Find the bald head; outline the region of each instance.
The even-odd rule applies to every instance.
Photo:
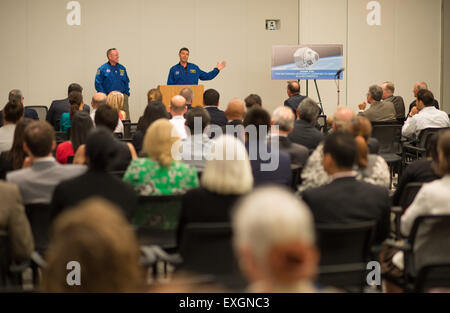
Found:
[[[243,101],[237,98],[233,98],[228,104],[225,114],[228,120],[243,120],[245,115],[245,105]]]
[[[333,117],[333,129],[336,130],[345,128],[347,123],[351,121],[351,119],[355,117],[355,115],[354,111],[347,107],[339,107]]]
[[[183,96],[186,100],[186,104],[192,104],[194,93],[193,95],[193,90],[190,88],[184,88],[180,91],[179,95]]]
[[[298,82],[296,81],[290,81],[289,83],[288,81],[287,92],[289,97],[293,96],[294,95],[299,94],[300,90],[300,86]]]
[[[170,102],[170,109],[172,116],[183,115],[186,111],[186,100],[183,96],[179,95],[173,96]]]
[[[99,92],[98,92],[94,94],[91,101],[91,105],[93,109],[97,109],[100,105],[106,105],[107,103],[107,95],[103,93]]]

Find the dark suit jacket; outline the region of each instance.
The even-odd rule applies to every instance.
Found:
[[[270,158],[266,160],[266,157],[261,158],[259,151],[260,148],[256,142],[252,143],[246,142],[245,145],[249,155],[254,181],[254,185],[255,187],[266,184],[275,184],[289,186],[291,182],[291,169],[290,165],[291,163],[289,154],[287,152],[273,149],[273,152],[270,145],[266,145],[262,150],[274,155],[278,158],[278,166],[275,162],[277,161]],[[256,152],[255,156],[249,148],[250,145],[253,149],[253,144]],[[269,167],[271,168],[264,168]]]
[[[55,217],[68,208],[77,204],[81,201],[94,196],[102,197],[117,205],[124,213],[126,217],[130,220],[137,205],[137,201],[138,197],[133,188],[128,184],[122,181],[118,178],[108,173],[89,170],[89,171],[82,175],[62,182],[55,188],[51,204],[52,208],[52,217]]]
[[[61,119],[61,115],[66,112],[70,112],[70,104],[68,98],[61,100],[54,100],[51,104],[46,117],[47,122],[48,122],[56,128],[56,122]],[[85,104],[83,108],[83,110],[89,113],[90,113],[90,108],[89,106]],[[59,131],[59,129],[56,130]]]
[[[396,114],[396,118],[399,119],[404,119],[405,117],[405,107],[403,98],[400,96],[392,96],[390,97],[385,99],[384,101],[389,101],[393,103],[395,108]]]
[[[385,188],[360,181],[358,181],[353,177],[346,177],[337,179],[327,185],[309,189],[303,192],[302,196],[304,201],[308,204],[315,218],[315,223],[320,224],[332,223],[332,224],[360,222],[373,220],[377,220],[375,239],[376,243],[380,243],[388,237],[390,229],[390,202],[388,190]]]
[[[177,235],[178,244],[180,242],[183,229],[189,223],[211,223],[222,222],[229,223],[231,220],[231,211],[235,203],[239,199],[240,195],[222,195],[208,190],[202,187],[190,190],[183,196]]]
[[[243,121],[239,120],[238,120],[227,121],[226,125],[222,126],[222,128],[223,134],[227,134],[226,126],[237,126],[241,125],[244,130]],[[233,135],[236,137],[242,139],[240,140],[244,140],[244,132],[241,134],[236,133],[238,132],[231,132],[233,133],[228,133],[229,135]],[[232,130],[235,131],[237,130],[233,127]],[[243,137],[240,137],[241,136]]]
[[[302,145],[310,149],[315,149],[321,141],[322,141],[323,137],[322,133],[309,123],[300,119],[295,122],[294,131],[287,137],[293,142]]]
[[[287,137],[281,136],[277,136],[279,141],[279,148],[283,151],[287,152],[290,156],[291,160],[291,165],[297,165],[301,167],[304,167],[309,156],[309,150],[305,146],[294,143]],[[272,137],[271,140],[273,140]]]
[[[217,125],[221,127],[225,125],[226,125],[227,121],[228,121],[224,112],[217,107],[211,106],[207,106],[209,107],[205,107],[205,108],[208,112],[210,115],[211,121],[210,119],[210,124],[213,125]]]
[[[411,112],[412,108],[416,106],[416,100],[415,100],[410,104],[408,114]],[[437,107],[435,108],[439,110],[439,104],[437,100],[435,98],[434,100],[434,106]]]
[[[292,96],[286,100],[285,99],[284,105],[290,107],[292,110],[295,116],[297,116],[296,113],[298,106],[306,97],[299,94]]]

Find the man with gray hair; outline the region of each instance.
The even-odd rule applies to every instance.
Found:
[[[278,140],[280,150],[286,151],[291,157],[291,165],[296,165],[302,167],[305,165],[309,155],[309,150],[305,146],[294,143],[287,136],[292,132],[294,128],[295,116],[290,108],[286,106],[282,106],[275,109],[272,115],[271,125],[279,127],[271,127],[271,136],[270,140]]]
[[[405,119],[405,107],[403,98],[400,96],[394,96],[395,89],[395,85],[392,82],[388,81],[381,84],[381,87],[383,91],[382,100],[384,101],[388,101],[393,103],[396,111],[396,117],[399,122],[403,123]]]
[[[413,92],[415,99],[410,105],[409,108],[408,115],[413,115],[418,113],[419,111],[417,108],[415,109],[417,102],[417,95],[420,90],[428,90],[428,86],[426,82],[417,82],[414,84],[413,91]],[[437,109],[439,110],[439,104],[437,100],[435,99],[434,98],[433,104],[436,108]]]
[[[367,105],[364,101],[358,105],[360,110],[359,115],[367,118],[372,122],[391,122],[396,121],[396,111],[393,103],[389,101],[382,101],[383,91],[381,87],[377,85],[371,85],[367,94],[367,101],[370,105],[370,108],[366,110]]]
[[[321,132],[314,127],[316,121],[320,112],[320,108],[314,100],[308,97],[299,104],[296,111],[297,117],[293,131],[289,134],[288,138],[293,142],[302,145],[311,150],[315,149],[321,141],[323,137]]]
[[[257,189],[241,200],[237,205],[234,212],[232,221],[234,246],[241,270],[250,283],[249,292],[292,292],[296,293],[305,292],[317,292],[313,282],[318,270],[319,254],[315,244],[314,220],[310,210],[304,202],[286,190],[278,187],[266,187]]]
[[[188,110],[192,109],[193,100],[194,96],[193,90],[190,88],[184,88],[179,92],[179,96],[180,95],[186,99],[186,103],[187,109]]]
[[[23,107],[24,103],[24,98],[22,92],[18,89],[14,89],[9,92],[8,99],[8,101],[12,103],[21,103]],[[37,112],[33,109],[28,108],[24,107],[24,116],[25,118],[29,118],[35,120],[39,120],[39,118]],[[0,127],[3,126],[4,121],[3,120],[3,111],[0,111]]]

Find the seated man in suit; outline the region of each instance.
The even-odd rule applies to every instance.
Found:
[[[358,105],[360,110],[359,115],[367,118],[372,122],[392,122],[396,121],[397,114],[393,103],[389,101],[381,101],[382,99],[383,91],[381,87],[377,85],[371,85],[367,94],[367,101],[370,105],[370,108],[366,110],[367,105],[364,101]]]
[[[306,96],[300,95],[300,84],[296,81],[289,81],[287,87],[287,94],[289,98],[285,100],[284,105],[290,108],[294,114],[295,116],[299,104],[306,98]]]
[[[409,107],[408,114],[409,114],[413,111],[417,104],[417,95],[420,90],[428,90],[428,86],[426,82],[417,82],[414,84],[413,91],[413,92],[415,100],[411,103]],[[434,98],[433,104],[436,108],[437,109],[439,110],[439,104],[437,100],[435,99]],[[412,113],[416,113],[418,112],[414,112]]]
[[[423,129],[430,128],[441,128],[450,127],[450,121],[449,117],[447,113],[439,110],[434,106],[434,97],[431,91],[423,89],[418,92],[417,97],[417,104],[415,108],[409,114],[408,118],[402,128],[402,136],[412,138],[416,138]]]
[[[396,113],[396,117],[399,122],[403,123],[405,119],[405,107],[403,98],[400,96],[394,96],[395,88],[394,84],[391,82],[384,82],[384,83],[380,85],[383,91],[382,100],[392,102],[394,105]]]
[[[278,142],[272,140],[269,144],[267,141],[268,132],[270,131],[270,115],[266,110],[256,107],[248,111],[245,117],[244,122],[246,141],[245,145],[248,152],[253,174],[255,186],[266,184],[279,184],[289,186],[291,181],[290,157],[288,153],[279,149]]]
[[[226,111],[225,109],[225,114],[227,118],[228,122],[222,128],[224,134],[228,133],[229,135],[233,135],[238,138],[244,141],[244,136],[243,138],[244,132],[243,127],[243,120],[245,116],[246,111],[244,102],[238,98],[234,98],[229,102]],[[240,130],[238,126],[242,126]],[[228,126],[228,132],[226,131]]]
[[[365,182],[356,180],[356,173],[352,170],[357,157],[357,144],[352,134],[343,131],[339,131],[331,134],[325,139],[323,151],[324,152],[323,163],[324,170],[333,178],[331,183],[320,187],[307,190],[302,194],[303,199],[310,207],[317,224],[345,224],[366,221],[376,221],[375,242],[380,243],[388,237],[390,228],[390,202],[388,190],[382,187],[373,185]]]
[[[279,146],[280,150],[285,151],[290,154],[291,160],[291,165],[296,165],[302,167],[305,165],[307,160],[309,156],[309,150],[304,146],[294,143],[288,138],[288,134],[292,132],[294,128],[295,117],[290,108],[283,106],[278,108],[273,112],[272,119],[272,126],[277,126],[279,130],[276,130],[276,127],[272,127],[271,139],[276,138],[279,142]]]
[[[28,156],[25,162],[32,166],[7,173],[7,181],[16,184],[19,188],[24,205],[35,203],[49,204],[51,200],[55,186],[64,180],[80,175],[86,171],[86,167],[78,165],[61,165],[52,157],[52,152],[56,146],[54,131],[49,123],[42,121],[34,121],[27,126],[24,133],[24,149]]]
[[[322,133],[317,129],[314,126],[320,113],[320,109],[316,102],[310,98],[305,98],[298,106],[296,112],[297,116],[297,120],[295,123],[294,130],[289,134],[288,138],[293,142],[304,146],[311,150],[315,149],[322,140],[323,138]]]
[[[48,122],[53,126],[56,131],[59,131],[59,127],[57,130],[57,121],[61,119],[61,115],[66,112],[70,112],[70,105],[68,97],[62,100],[53,100],[47,113],[46,120]],[[71,83],[68,88],[68,95],[73,91],[77,91],[81,93],[83,89],[80,85],[76,83]],[[90,107],[85,104],[83,110],[90,113]]]
[[[210,120],[211,125],[216,125],[220,127],[224,126],[227,122],[228,121],[224,111],[220,110],[219,107],[219,100],[220,96],[218,92],[213,89],[209,89],[204,92],[203,99],[204,106],[210,115],[211,121]]]

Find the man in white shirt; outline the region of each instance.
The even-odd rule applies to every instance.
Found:
[[[185,126],[185,121],[184,114],[185,114],[187,110],[186,104],[186,100],[183,96],[179,95],[175,95],[177,96],[172,97],[170,104],[170,112],[173,118],[169,121],[173,124],[178,135],[181,139],[185,139],[187,136]]]
[[[24,108],[22,104],[16,101],[12,102],[11,101],[6,104],[3,110],[4,124],[0,129],[0,152],[7,151],[11,149],[15,131],[16,123],[22,119],[24,112]]]
[[[434,103],[434,97],[431,91],[425,89],[421,89],[417,94],[417,102],[416,109],[411,110],[405,123],[402,129],[402,136],[406,137],[413,138],[418,136],[421,130],[428,128],[441,128],[450,127],[450,120],[448,114],[435,108]]]

